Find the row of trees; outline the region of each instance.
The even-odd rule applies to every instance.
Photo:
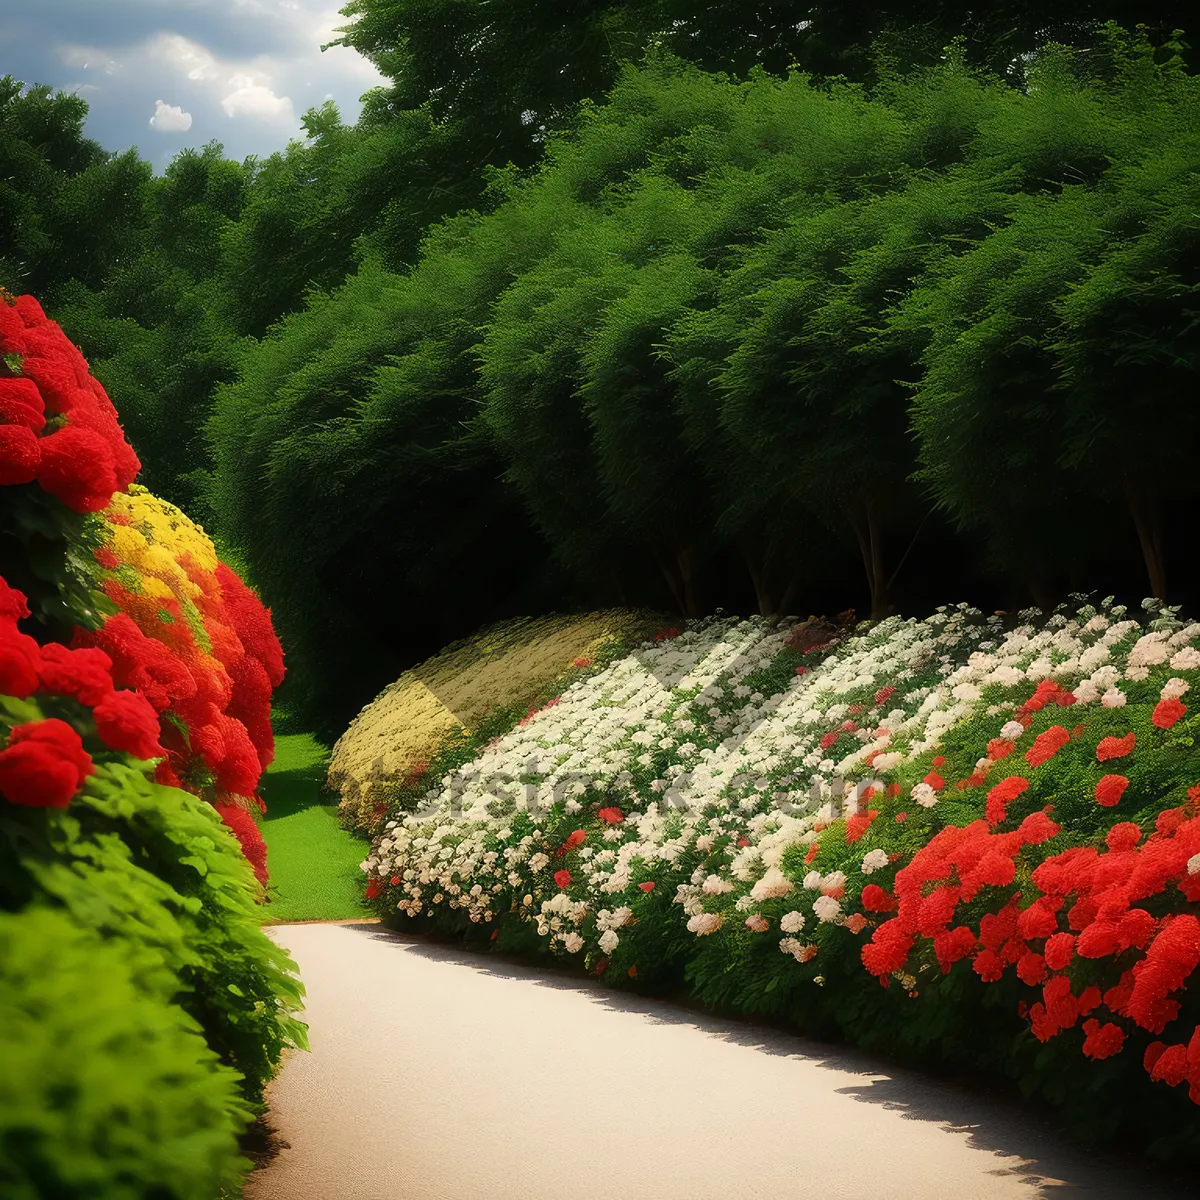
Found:
[[[1195,439],[1189,394],[1197,373],[1195,172],[1200,159],[1197,82],[1175,57],[1112,30],[1102,55],[1045,49],[1019,90],[971,66],[955,48],[938,67],[883,77],[871,87],[755,73],[739,84],[662,54],[624,75],[604,106],[585,106],[574,133],[552,138],[539,172],[495,176],[493,209],[441,223],[406,274],[371,265],[285,321],[242,359],[238,381],[221,389],[210,428],[216,463],[214,501],[223,530],[245,548],[314,682],[361,670],[383,620],[420,639],[459,592],[494,589],[497,577],[529,572],[531,522],[585,598],[652,602],[666,595],[687,615],[730,601],[729,560],[741,560],[764,612],[810,607],[818,580],[845,578],[857,558],[877,614],[892,607],[890,584],[916,539],[922,576],[938,571],[934,596],[958,591],[961,559],[977,548],[993,572],[1016,586],[994,592],[997,601],[1051,598],[1114,577],[1130,592],[1166,592],[1166,548],[1174,516],[1194,495],[1187,464]],[[956,544],[935,527],[946,520],[963,532]],[[1140,545],[1146,575],[1127,561]]]
[[[1151,37],[1134,45],[1101,29],[1121,5],[1002,3],[982,15],[950,6],[779,4],[769,14],[726,0],[697,9],[672,0],[553,5],[525,0],[504,14],[456,0],[354,0],[343,39],[389,75],[352,128],[329,106],[306,114],[307,139],[264,161],[228,162],[217,145],[180,155],[160,179],[132,153],[112,157],[82,137],[83,101],[3,80],[0,95],[0,285],[41,295],[114,395],[155,490],[195,512],[248,561],[291,650],[293,703],[329,733],[399,670],[488,619],[563,605],[613,602],[786,610],[941,603],[949,595],[1047,601],[1069,584],[1144,590],[1126,547],[1142,547],[1155,592],[1165,591],[1165,555],[1186,489],[1187,412],[1175,399],[1191,383],[1188,171],[1195,166],[1195,95],[1184,46],[1166,36],[1183,14],[1161,5]],[[1073,41],[1078,53],[1044,49],[1053,36]]]

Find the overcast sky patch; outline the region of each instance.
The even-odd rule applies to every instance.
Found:
[[[345,122],[357,120],[362,93],[385,82],[370,62],[344,47],[319,50],[347,20],[338,10],[342,0],[43,0],[36,5],[0,6],[0,74],[78,94],[90,104],[85,133],[113,152],[135,146],[160,174],[179,150],[219,140],[229,158],[265,157],[303,134],[301,118],[306,110],[333,98]]]

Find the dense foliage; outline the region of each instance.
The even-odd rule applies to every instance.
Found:
[[[1138,550],[1154,593],[1192,594],[1191,568],[1172,557],[1181,494],[1171,453],[1133,463],[1124,450],[1193,370],[1187,177],[1194,164],[1194,86],[1182,67],[1191,51],[1171,36],[1187,12],[1159,5],[1142,41],[1117,38],[1102,23],[1144,19],[1121,4],[881,5],[681,6],[670,0],[555,5],[355,0],[339,41],[369,57],[387,77],[349,127],[330,104],[304,115],[305,137],[265,160],[226,161],[218,144],[181,153],[159,179],[135,155],[109,156],[83,137],[84,102],[5,79],[0,92],[0,283],[42,294],[116,394],[146,465],[143,482],[214,527],[254,572],[300,661],[286,704],[331,739],[385,682],[473,627],[523,612],[614,604],[747,608],[929,607],[941,593],[923,582],[952,553],[961,591],[999,601],[1099,584],[1140,596]],[[1031,514],[1039,489],[1081,513],[1078,545],[1062,555]],[[289,571],[270,547],[303,547],[306,570]],[[376,613],[405,597],[380,645]],[[522,585],[462,587],[459,580],[502,575]],[[1016,493],[1011,520],[985,501]],[[997,407],[1020,418],[959,423]],[[235,431],[245,428],[252,448],[244,470]],[[220,392],[210,451],[202,432]]]
[[[979,70],[955,47],[938,66],[883,76],[869,88],[759,72],[740,84],[661,55],[623,76],[603,106],[584,106],[571,133],[551,138],[537,173],[498,177],[493,211],[442,223],[405,275],[370,266],[284,323],[243,357],[239,381],[221,389],[211,426],[218,524],[247,554],[305,664],[296,686],[300,710],[335,727],[360,701],[378,651],[376,612],[399,599],[408,652],[430,647],[441,626],[478,620],[460,580],[489,578],[503,560],[529,574],[539,555],[530,522],[582,599],[671,605],[689,616],[756,597],[760,609],[932,606],[945,564],[992,601],[1051,600],[1087,579],[1125,594],[1166,593],[1173,560],[1177,592],[1196,589],[1188,561],[1173,559],[1190,493],[1176,394],[1196,373],[1194,225],[1189,191],[1198,160],[1197,86],[1176,53],[1111,29],[1094,54],[1047,47],[1028,65],[1023,91]],[[1071,516],[1069,546],[1043,511],[1049,501]],[[489,514],[486,535],[462,507]],[[974,561],[1002,583],[980,583]]]
[[[1119,1132],[1167,1156],[1192,1154],[1200,1122],[1181,1083],[1200,1104],[1200,1008],[1188,983],[1200,961],[1200,786],[1189,694],[1200,675],[1200,626],[1148,600],[1145,621],[1131,620],[1121,606],[1075,604],[1067,611],[987,617],[963,604],[922,622],[893,618],[854,629],[805,625],[771,631],[760,621],[707,620],[569,687],[559,701],[437,780],[391,817],[364,865],[378,910],[400,926],[496,941],[497,949],[555,955],[619,984],[679,988],[720,1009],[769,1014],[922,1062],[1011,1077],[1095,1141]]]
[[[78,350],[32,297],[0,295],[0,697],[0,927],[5,1076],[0,1092],[0,1178],[6,1195],[211,1197],[236,1183],[246,1165],[237,1144],[285,1047],[304,1045],[304,1029],[293,1017],[302,993],[289,958],[261,931],[258,902],[262,891],[246,858],[263,872],[261,836],[249,811],[229,804],[233,788],[250,797],[271,751],[270,693],[283,668],[279,645],[261,602],[215,555],[203,532],[131,482],[139,465],[106,394]]]

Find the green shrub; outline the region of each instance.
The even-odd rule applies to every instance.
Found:
[[[99,767],[78,798],[67,811],[8,808],[3,817],[6,836],[0,840],[0,909],[16,910],[38,903],[64,908],[80,929],[123,941],[135,981],[150,991],[165,989],[198,1023],[212,1051],[241,1074],[243,1097],[256,1104],[286,1045],[305,1046],[304,1027],[289,1014],[303,994],[286,953],[262,932],[250,870],[233,836],[210,805],[179,790],[154,784],[133,766],[113,762]]]
[[[116,1200],[211,1200],[248,1165],[237,1154],[237,1136],[251,1113],[238,1094],[238,1075],[205,1046],[199,1024],[171,1001],[169,977],[161,972],[157,987],[147,987],[142,966],[131,962],[125,943],[98,936],[65,912],[38,905],[18,914],[0,913],[0,1131],[0,1192],[9,1200],[37,1200],[44,1197]]]

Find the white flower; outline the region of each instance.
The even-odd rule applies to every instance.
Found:
[[[776,867],[772,867],[766,873],[753,887],[750,894],[754,900],[759,901],[770,898],[788,896],[793,890],[793,883]]]
[[[822,895],[813,903],[813,911],[822,922],[833,922],[841,915],[841,905],[839,901],[829,896]]]
[[[780,926],[783,931],[787,933],[793,933],[797,932],[803,928],[805,923],[805,919],[802,913],[793,910],[785,914],[780,921]]]
[[[715,874],[710,874],[704,881],[702,885],[702,889],[706,894],[713,895],[722,894],[732,891],[734,887],[733,883]]]
[[[886,771],[890,770],[899,764],[903,759],[903,755],[898,752],[893,751],[877,755],[873,761],[873,767],[881,771]]]
[[[713,836],[706,834],[696,839],[696,849],[702,853],[706,854],[710,852],[714,843]]]
[[[1187,870],[1189,875],[1195,875],[1200,874],[1200,852],[1187,860]]]
[[[820,889],[822,885],[822,876],[820,872],[816,870],[810,870],[805,876],[802,882],[802,886],[806,889]]]
[[[573,932],[566,935],[563,939],[563,945],[568,952],[573,954],[578,952],[584,947],[584,940],[578,933]]]
[[[886,866],[888,863],[888,856],[885,850],[877,848],[868,852],[864,857],[861,869],[864,874],[869,874],[876,870]]]
[[[687,925],[688,930],[700,936],[709,935],[721,927],[723,920],[722,915],[704,912],[700,912],[690,918]]]
[[[1174,698],[1179,699],[1189,690],[1189,686],[1188,682],[1180,678],[1171,678],[1163,687],[1160,694],[1161,699],[1165,700]]]
[[[609,929],[602,933],[599,939],[599,947],[604,954],[611,954],[619,943],[619,937],[615,931]]]
[[[544,869],[550,861],[548,856],[543,853],[539,852],[530,857],[529,866],[532,871],[536,873]]]
[[[1020,738],[1025,732],[1025,728],[1020,721],[1013,720],[1004,724],[1000,732],[1000,738],[1010,741],[1014,741]]]
[[[938,800],[937,794],[929,784],[922,782],[914,786],[911,792],[911,798],[920,806],[930,808],[936,804]]]
[[[760,914],[756,913],[745,919],[745,926],[753,932],[765,932],[770,928],[769,921]]]
[[[1169,665],[1174,670],[1191,670],[1200,669],[1200,650],[1189,646],[1178,651],[1171,657]]]
[[[1118,689],[1111,688],[1101,696],[1101,704],[1107,708],[1117,708],[1124,707],[1127,701],[1126,695]]]

